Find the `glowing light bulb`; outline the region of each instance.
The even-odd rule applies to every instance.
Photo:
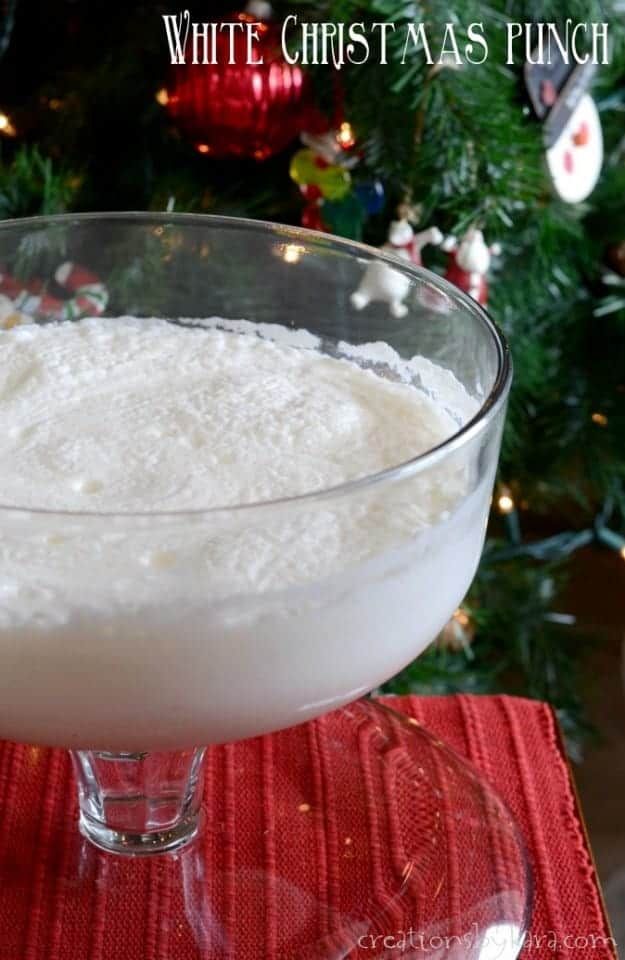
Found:
[[[8,115],[3,112],[0,112],[0,132],[6,136],[12,137],[16,136],[17,131],[10,119]]]
[[[204,143],[201,143],[197,145],[197,149],[199,153],[205,155],[209,153],[210,149],[209,145]]]
[[[506,515],[514,511],[515,507],[515,503],[514,500],[508,491],[503,491],[498,498],[497,502],[497,506],[501,514]]]
[[[599,426],[604,427],[608,425],[608,419],[606,415],[600,412],[596,412],[591,415],[592,422]]]
[[[155,98],[158,103],[163,106],[167,106],[169,102],[169,96],[166,88],[161,88],[155,93]]]
[[[620,549],[619,553],[622,559],[625,560],[625,546],[624,546]]]
[[[295,244],[287,244],[284,248],[282,256],[285,263],[295,264],[299,262],[305,252],[305,247]]]
[[[352,126],[349,122],[343,122],[340,126],[336,138],[339,144],[343,149],[347,150],[352,148],[356,142]]]

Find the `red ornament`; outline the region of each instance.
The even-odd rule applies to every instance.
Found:
[[[234,30],[232,58],[235,62],[230,64],[230,31],[217,32],[214,56],[215,64],[191,64],[190,45],[187,51],[187,63],[172,66],[167,92],[166,106],[169,114],[183,133],[194,142],[199,152],[213,156],[241,156],[263,160],[285,148],[299,133],[306,123],[304,112],[308,102],[308,85],[306,76],[299,66],[288,64],[282,54],[280,28],[275,24],[262,22],[257,28],[259,39],[254,45],[253,58],[264,62],[259,65],[247,64],[248,42],[243,30]],[[258,23],[255,18],[246,13],[236,13],[222,22]]]

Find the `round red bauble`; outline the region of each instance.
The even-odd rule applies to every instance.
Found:
[[[215,64],[194,64],[189,62],[173,66],[167,88],[167,111],[182,133],[190,138],[201,153],[213,156],[241,156],[263,160],[285,148],[304,128],[306,123],[305,110],[309,99],[307,78],[301,68],[286,61],[282,52],[280,28],[273,23],[262,23],[257,27],[259,40],[254,43],[253,56],[256,61],[262,57],[263,64],[255,65],[246,63],[248,52],[245,30],[236,30],[233,35],[233,63],[229,63],[230,51],[229,31],[217,32],[214,56]],[[236,13],[222,22],[256,23],[255,18],[246,13]],[[189,42],[186,57],[191,58]]]

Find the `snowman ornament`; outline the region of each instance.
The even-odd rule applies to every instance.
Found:
[[[572,69],[558,53],[550,63],[525,63],[525,83],[537,118],[543,122],[543,137],[546,150],[546,163],[555,191],[561,199],[568,203],[578,203],[584,201],[594,189],[600,176],[603,162],[603,139],[599,113],[589,90],[596,67],[591,63],[577,65]]]
[[[447,280],[468,294],[482,306],[486,306],[488,301],[488,283],[487,276],[490,268],[492,256],[501,254],[501,248],[499,244],[487,245],[481,230],[475,227],[471,227],[459,242],[454,236],[447,237],[441,247],[450,254],[445,276]]]
[[[409,309],[403,301],[408,293],[412,282],[410,278],[403,272],[394,268],[385,262],[372,261],[367,267],[361,283],[351,297],[351,303],[357,310],[361,310],[374,301],[388,302],[392,316],[398,319],[405,317]],[[421,252],[426,245],[441,245],[444,236],[436,226],[416,233],[408,218],[411,212],[406,205],[401,205],[398,211],[398,219],[392,222],[389,229],[388,239],[381,249],[395,255],[399,259],[422,267]]]

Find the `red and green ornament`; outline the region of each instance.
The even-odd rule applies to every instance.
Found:
[[[335,129],[327,129],[321,133],[304,133],[301,138],[304,146],[294,154],[290,167],[290,177],[298,186],[304,202],[301,220],[303,226],[333,233],[353,239],[361,239],[365,222],[370,215],[380,212],[383,208],[385,199],[383,186],[379,180],[369,181],[356,181],[352,172],[360,160],[359,154],[354,151],[355,139],[350,123],[343,122]]]

